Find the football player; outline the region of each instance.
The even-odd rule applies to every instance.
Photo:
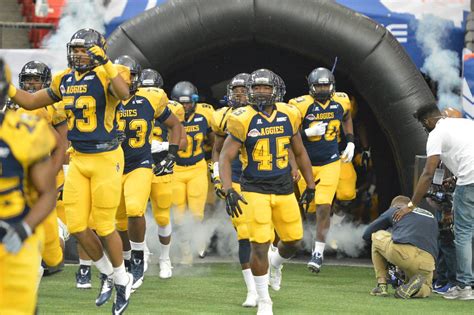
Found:
[[[115,214],[120,201],[124,158],[117,134],[117,125],[115,114],[120,101],[129,98],[129,87],[127,82],[122,76],[128,77],[130,72],[126,68],[114,66],[107,56],[105,38],[98,32],[92,29],[81,29],[74,34],[67,46],[69,68],[53,76],[51,87],[34,93],[18,90],[11,84],[9,90],[9,96],[17,104],[27,109],[39,108],[61,100],[68,118],[68,139],[71,143],[73,151],[68,173],[65,183],[63,197],[68,226],[71,233],[76,237],[101,273],[102,286],[95,304],[100,306],[110,299],[114,285],[116,289],[115,302],[112,307],[115,314],[121,314],[128,305],[133,280],[133,276],[126,272],[122,255],[122,242],[115,228]],[[97,236],[88,226],[91,215],[96,229]],[[107,249],[108,257],[104,254],[102,244],[97,235],[101,237]]]
[[[9,111],[0,114],[0,164],[2,171],[0,175],[1,206],[0,215],[0,312],[7,314],[35,314],[38,276],[38,270],[40,263],[40,250],[43,244],[44,232],[41,224],[54,208],[56,199],[55,174],[50,152],[54,150],[56,139],[51,129],[45,120],[24,113],[20,114],[14,111]],[[0,58],[0,103],[4,103],[10,82],[10,74],[5,63]]]
[[[158,234],[160,245],[160,251],[159,264],[160,268],[159,277],[163,279],[167,279],[172,277],[172,267],[169,254],[172,228],[170,220],[170,212],[172,196],[172,174],[163,174],[159,176],[154,175],[152,180],[150,198],[154,217],[158,227]],[[163,160],[167,155],[171,138],[168,128],[160,118],[155,120],[152,136],[152,153],[157,161]],[[160,74],[156,70],[150,69],[146,69],[141,72],[140,79],[140,86],[145,87],[162,88],[163,84],[163,80]],[[167,106],[170,111],[177,117],[180,122],[184,122],[184,107],[179,103],[170,99]],[[181,133],[179,149],[183,150],[187,148],[185,128],[181,128]]]
[[[123,243],[123,249],[126,255],[125,260],[130,259],[130,270],[134,279],[132,289],[136,290],[142,284],[144,275],[144,259],[146,222],[144,216],[151,189],[153,175],[152,168],[153,161],[150,138],[153,128],[155,119],[162,121],[165,126],[171,130],[171,137],[168,147],[168,152],[164,160],[168,159],[173,161],[176,157],[182,128],[180,122],[167,107],[168,101],[166,93],[161,89],[157,88],[139,87],[140,65],[130,56],[124,55],[117,58],[114,63],[129,67],[131,79],[130,90],[131,97],[123,102],[119,115],[119,130],[124,132],[125,138],[122,143],[125,159],[124,173],[122,183],[122,198],[117,213],[117,228],[121,235]],[[173,165],[167,166],[166,172],[171,174]],[[155,164],[163,161],[158,159]]]
[[[295,105],[300,111],[302,118],[302,139],[311,161],[313,175],[318,182],[318,193],[314,202],[308,210],[312,213],[316,212],[316,238],[311,260],[308,264],[308,268],[314,272],[319,272],[322,266],[326,235],[328,231],[330,222],[330,210],[339,180],[341,164],[341,158],[339,152],[337,138],[342,124],[346,135],[347,145],[342,155],[342,162],[350,163],[354,154],[354,139],[352,121],[349,110],[350,106],[350,101],[346,93],[335,93],[335,79],[333,73],[325,68],[317,68],[311,72],[308,78],[309,94],[290,100],[289,103]],[[301,180],[298,184],[301,192],[306,186]]]
[[[351,205],[356,197],[356,189],[357,175],[352,161],[350,162],[341,162],[340,174],[335,196],[333,208],[333,216],[332,220],[336,223],[337,221],[341,222],[345,215],[351,213]],[[338,136],[338,143],[339,151],[342,155],[347,145],[347,143],[344,131],[342,129]],[[357,112],[357,105],[354,97],[350,96],[350,108],[347,109],[353,121]]]
[[[268,290],[269,283],[274,290],[280,290],[282,264],[293,256],[303,235],[302,223],[298,203],[294,194],[288,150],[290,146],[308,187],[302,195],[302,202],[308,204],[314,199],[314,181],[311,170],[310,161],[302,143],[299,128],[301,119],[299,111],[293,106],[282,103],[276,103],[277,92],[277,83],[273,73],[265,69],[253,71],[247,82],[249,106],[242,107],[234,111],[227,120],[227,129],[230,136],[226,138],[219,159],[219,171],[225,193],[227,212],[234,217],[243,214],[240,203],[249,204],[245,208],[248,224],[251,247],[250,264],[258,296],[258,314],[272,314],[272,303]],[[237,156],[240,150],[243,157],[243,169],[240,183],[243,197],[232,186],[232,178],[231,163]],[[274,227],[280,237],[277,251],[268,256]],[[270,266],[270,282],[268,275],[268,266]]]
[[[183,223],[184,216],[186,208],[190,211],[194,219],[199,223],[203,220],[208,188],[208,174],[204,151],[203,147],[206,136],[213,145],[214,138],[214,134],[211,129],[211,124],[213,108],[210,104],[200,103],[197,89],[191,82],[181,81],[174,86],[171,93],[171,98],[184,106],[185,114],[184,128],[186,132],[187,144],[186,150],[178,152],[178,156],[174,170],[173,179],[172,183],[175,209],[175,221],[178,225]],[[192,264],[192,257],[189,246],[189,239],[182,243],[183,264]]]
[[[28,112],[39,117],[46,119],[49,124],[53,127],[51,131],[56,135],[57,143],[55,150],[51,154],[51,158],[53,163],[54,171],[57,174],[56,179],[56,188],[61,192],[64,182],[64,176],[62,169],[68,144],[67,139],[67,133],[66,116],[57,111],[58,104],[54,104],[49,106],[31,111],[18,107],[20,113]],[[45,232],[45,244],[42,257],[47,272],[60,271],[60,265],[63,260],[63,253],[67,236],[67,229],[63,223],[59,224],[57,212],[55,208],[46,219],[43,223]],[[51,83],[51,70],[47,65],[39,61],[29,61],[22,68],[19,75],[19,85],[21,89],[31,93],[38,91],[44,88],[48,88]],[[62,195],[59,191],[58,196],[57,208],[61,206],[60,201]]]
[[[227,98],[229,107],[222,107],[214,112],[212,122],[212,129],[215,134],[215,140],[213,150],[212,180],[214,185],[214,189],[217,196],[224,199],[225,195],[219,175],[218,160],[227,132],[227,119],[233,111],[248,104],[246,83],[249,76],[249,73],[240,73],[233,77],[227,87]],[[250,267],[250,245],[249,236],[246,218],[246,206],[242,204],[242,215],[232,217],[232,223],[237,233],[237,237],[239,245],[239,259],[241,266],[243,275],[247,290],[247,297],[241,306],[248,307],[253,307],[257,306],[257,294],[254,279]],[[242,171],[242,163],[239,156],[232,161],[232,186],[237,192],[241,193],[240,184],[240,179]]]

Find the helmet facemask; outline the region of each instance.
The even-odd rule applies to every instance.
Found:
[[[19,85],[21,89],[26,91],[30,93],[34,93],[44,88],[50,87],[49,86],[51,82],[47,82],[43,75],[39,74],[32,74],[24,73],[19,75]],[[34,78],[38,79],[36,81],[32,81],[33,77]],[[37,88],[36,85],[40,85]]]
[[[81,53],[74,52],[74,48],[85,48],[87,51],[90,47],[85,46],[83,39],[74,39],[69,43],[67,45],[67,53],[68,63],[69,67],[79,72],[86,72],[91,70],[99,65],[95,60],[88,55]]]
[[[276,101],[278,94],[277,87],[274,85],[263,85],[257,83],[249,86],[248,91],[248,98],[250,103],[258,109],[258,110],[263,112],[265,107],[274,105]],[[266,86],[271,87],[271,93],[256,91],[256,86]]]
[[[310,85],[310,95],[319,102],[321,103],[325,103],[333,96],[334,92],[334,84],[330,83],[323,83],[317,82],[319,83]]]
[[[185,110],[185,117],[187,118],[191,116],[195,111],[199,97],[197,94],[194,94],[190,96],[185,95],[181,96],[179,96],[177,101],[183,105]],[[187,106],[187,104],[191,104],[191,106]]]
[[[247,89],[243,84],[242,86],[238,86],[228,87],[227,95],[229,104],[232,108],[236,108],[241,107],[247,105],[248,102]]]
[[[139,79],[140,75],[139,72],[134,71],[130,71],[130,85],[129,89],[130,93],[135,93],[137,90],[139,86],[140,81]]]

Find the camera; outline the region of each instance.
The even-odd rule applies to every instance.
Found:
[[[441,206],[442,210],[445,211],[451,211],[452,207],[453,199],[453,191],[455,190],[450,187],[446,187],[442,185],[431,184],[426,194],[425,195],[426,198],[430,198],[432,201]]]

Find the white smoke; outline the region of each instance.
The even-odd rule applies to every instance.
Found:
[[[51,65],[54,72],[65,68],[67,52],[66,49],[66,45],[74,33],[80,29],[85,28],[92,28],[101,33],[105,32],[104,18],[105,8],[103,5],[103,0],[68,0],[63,10],[62,15],[57,30],[43,40],[42,46],[56,55],[58,62],[62,66],[58,68],[55,64]]]
[[[326,236],[326,243],[325,252],[334,252],[355,258],[360,257],[364,250],[366,244],[362,237],[367,225],[359,225],[349,222],[341,222],[342,218],[335,215],[332,216],[329,230]],[[306,221],[304,226],[303,249],[309,252],[312,252],[316,231],[314,222]]]
[[[238,263],[238,243],[235,230],[232,225],[230,218],[227,214],[222,203],[219,200],[216,209],[205,214],[205,220],[201,223],[197,222],[188,211],[179,226],[174,224],[171,239],[171,244],[170,257],[173,264],[176,265],[180,263],[183,252],[183,247],[188,245],[195,262],[199,262],[198,253],[204,248],[208,248],[213,237],[217,237],[214,245],[219,259],[233,260]],[[147,223],[146,240],[151,253],[153,253],[152,260],[154,263],[158,261],[160,250],[157,227],[154,218],[149,210],[146,217]]]
[[[460,95],[458,94],[461,89],[462,81],[460,75],[460,57],[458,53],[444,48],[443,43],[449,40],[449,36],[454,28],[454,22],[440,18],[433,15],[423,15],[418,24],[416,34],[416,39],[420,46],[426,58],[421,70],[438,83],[438,106],[443,109],[449,106],[462,111],[462,107]]]

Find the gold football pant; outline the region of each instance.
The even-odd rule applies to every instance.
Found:
[[[71,234],[84,231],[88,227],[89,217],[91,216],[98,236],[106,236],[112,233],[115,229],[115,219],[117,208],[119,204],[121,196],[122,178],[124,162],[124,155],[121,147],[112,151],[97,153],[81,153],[76,151],[71,159],[68,174],[65,182],[63,197],[68,227]]]
[[[319,184],[316,187],[316,191],[315,200],[311,203],[309,207],[308,212],[313,213],[316,211],[316,205],[328,204],[332,204],[335,195],[339,180],[341,165],[341,161],[340,160],[321,166],[312,166],[312,171],[315,181],[320,180]],[[306,182],[301,178],[298,183],[298,187],[301,194],[303,193],[306,188]]]
[[[282,241],[287,242],[300,240],[303,236],[302,222],[298,204],[294,194],[285,195],[265,194],[243,191],[243,197],[249,203],[246,207],[250,241],[258,243],[266,243],[271,241],[274,236],[274,228]]]
[[[156,222],[158,225],[163,227],[168,225],[170,222],[170,211],[172,195],[172,174],[168,175],[160,176],[154,176],[152,181],[150,198],[152,207],[152,211]]]
[[[19,253],[15,255],[6,252],[3,244],[0,244],[0,314],[5,315],[29,315],[34,314],[37,299],[38,271],[44,239],[43,227],[38,226],[34,234],[25,241]]]
[[[374,266],[376,278],[386,277],[388,273],[387,266],[387,261],[397,266],[404,271],[407,279],[411,278],[414,274],[419,274],[425,277],[425,281],[421,288],[413,297],[427,297],[431,294],[432,288],[433,272],[435,268],[435,262],[433,257],[427,252],[409,244],[397,244],[392,241],[390,232],[382,230],[372,234],[372,259]]]
[[[42,258],[46,265],[52,267],[58,266],[62,262],[63,258],[63,251],[60,244],[59,231],[56,208],[47,217],[42,223],[45,232],[45,236],[44,249],[42,254]]]
[[[232,222],[233,225],[237,233],[237,239],[240,240],[245,239],[249,239],[248,218],[247,220],[248,214],[248,206],[243,203],[239,203],[240,206],[242,210],[242,214],[239,215],[239,217],[235,217],[231,218]],[[234,183],[233,181],[232,186],[240,195],[241,193],[241,188],[239,183]]]
[[[128,173],[123,175],[122,188],[122,194],[116,217],[117,223],[116,221],[117,230],[122,231],[128,230],[128,217],[143,217],[145,212],[149,196],[150,196],[151,185],[153,174],[152,170],[148,168],[138,168]]]
[[[207,165],[204,159],[194,165],[188,166],[183,166],[175,165],[172,184],[173,202],[176,208],[175,209],[174,217],[177,223],[182,222],[186,208],[188,208],[196,219],[203,220],[204,212],[208,189],[208,174]]]
[[[355,199],[356,195],[356,187],[357,175],[352,162],[347,163],[341,162],[340,174],[339,181],[337,186],[336,195],[336,199],[343,201],[349,201]]]

